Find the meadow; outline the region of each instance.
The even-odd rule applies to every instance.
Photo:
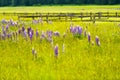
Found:
[[[53,22],[51,21],[48,23],[40,19],[36,19],[36,21],[22,19],[21,21],[17,21],[17,17],[15,16],[5,16],[1,15],[0,18],[0,80],[119,80],[120,78],[120,22],[96,22],[94,25],[93,22],[81,22],[83,21],[77,22]],[[56,6],[26,7],[4,7],[0,8],[0,13],[7,12],[62,12],[81,12],[79,11],[88,12],[92,11],[94,12],[101,11],[120,12],[119,5],[109,6],[99,6],[93,5],[95,6],[89,5],[91,6]]]

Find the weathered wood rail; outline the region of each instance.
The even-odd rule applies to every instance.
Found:
[[[48,23],[49,20],[54,21],[81,21],[79,20],[84,21],[93,21],[94,24],[96,20],[100,21],[101,20],[102,21],[102,17],[103,18],[107,20],[103,20],[104,21],[114,21],[118,22],[116,21],[120,22],[120,20],[117,20],[117,18],[120,18],[120,12],[100,12],[94,13],[90,12],[86,12],[82,13],[84,12],[76,13],[39,13],[35,12],[37,13],[2,13],[3,15],[12,16],[17,16],[19,20],[22,18],[30,18],[35,19],[36,18],[40,18],[44,21],[47,21]],[[116,18],[113,20],[108,20],[110,18]],[[82,20],[85,18],[87,18],[87,20]]]

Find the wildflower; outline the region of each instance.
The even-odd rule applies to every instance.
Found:
[[[52,36],[53,32],[51,31],[47,31],[46,34],[48,37],[52,38]]]
[[[2,19],[2,24],[6,24],[8,22],[4,19]]]
[[[91,39],[90,32],[88,34],[88,41],[90,44]]]
[[[31,41],[32,41],[33,35],[31,31],[30,30],[29,36]]]
[[[58,52],[59,54],[58,49],[58,45],[56,45],[54,49],[55,58],[56,57],[58,57]]]
[[[56,36],[60,36],[60,34],[57,30],[56,32],[54,32],[55,37]]]
[[[100,45],[99,37],[97,35],[95,39],[96,41],[96,43],[99,47]]]
[[[9,25],[6,26],[6,31],[8,31]]]
[[[10,38],[13,36],[9,33],[8,35],[7,33],[7,37]]]
[[[42,32],[42,33],[40,37],[40,41],[41,43],[43,39],[46,38],[46,37],[43,31]]]
[[[36,37],[40,36],[39,35],[39,33],[37,29],[36,31]]]
[[[18,29],[18,33],[21,34],[21,29]]]
[[[22,28],[23,33],[25,30],[24,25]]]
[[[82,28],[81,27],[77,27],[77,33],[81,35],[82,33]]]
[[[30,33],[31,29],[31,27],[27,28],[28,35]]]

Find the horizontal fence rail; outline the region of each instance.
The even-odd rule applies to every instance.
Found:
[[[44,21],[48,21],[47,22],[51,20],[52,21],[81,21],[79,20],[84,21],[93,21],[94,24],[96,20],[97,21],[110,21],[113,22],[111,21],[116,22],[120,22],[120,20],[118,20],[116,19],[120,18],[120,12],[100,12],[94,13],[90,12],[86,12],[82,13],[84,12],[76,13],[37,13],[39,12],[33,13],[14,13],[16,12],[12,13],[8,13],[2,12],[4,13],[0,13],[1,14],[5,16],[17,16],[19,20],[22,18],[32,18],[34,20],[36,18],[40,18]],[[113,20],[109,20],[109,18],[116,18]],[[82,20],[85,18],[87,18],[87,20]]]

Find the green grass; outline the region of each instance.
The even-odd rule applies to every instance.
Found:
[[[88,5],[84,6],[84,5],[79,6],[79,5],[74,6],[70,5],[66,6],[64,5],[62,6],[42,6],[28,7],[23,7],[25,6],[21,7],[23,6],[17,7],[1,7],[0,9],[0,13],[5,12],[24,12],[22,13],[27,12],[32,12],[30,13],[38,12],[42,12],[40,13],[45,12],[45,13],[52,12],[52,13],[55,12],[98,12],[102,11],[103,12],[108,12],[106,11],[111,12],[120,12],[119,8],[120,6],[120,5],[106,5],[108,6],[104,5],[100,5],[102,6],[96,5]]]
[[[91,22],[72,22],[72,24],[82,26],[83,30],[85,30],[87,25],[87,32],[91,32],[91,39],[95,44],[93,45],[88,43],[87,37],[83,37],[79,39],[74,37],[73,36],[67,29],[69,29],[71,22],[54,22],[51,24],[49,24],[45,22],[42,24],[32,24],[31,21],[23,21],[26,23],[24,24],[26,28],[30,26],[35,30],[38,28],[39,32],[49,30],[55,31],[59,31],[61,35],[60,37],[54,37],[53,39],[54,41],[54,45],[58,44],[59,46],[59,54],[58,58],[55,57],[53,48],[51,44],[45,40],[44,39],[41,43],[39,38],[35,39],[35,36],[32,45],[29,39],[27,42],[22,36],[18,36],[18,40],[14,40],[8,39],[4,40],[0,40],[0,80],[119,80],[120,78],[120,48],[119,49],[120,43],[120,26],[118,26],[120,23],[116,22],[97,22],[94,24]],[[32,47],[34,47],[37,52],[38,57],[35,60],[32,54]],[[95,36],[97,35],[99,36],[101,45],[97,46],[95,42]],[[12,27],[11,25],[10,29],[11,31],[19,29],[16,27]],[[65,51],[63,54],[62,50],[62,46],[64,42],[65,46]],[[0,12],[2,9],[6,11],[10,10],[10,6],[9,8],[4,7],[6,8],[2,8],[1,7]],[[19,7],[14,7],[13,11],[18,8],[18,10],[22,10],[27,11]],[[61,37],[65,31],[67,33],[66,38]],[[49,8],[46,6],[44,7],[36,7],[36,9],[36,10],[40,8],[45,8],[47,12],[46,7]],[[6,20],[12,18],[12,16],[7,16]],[[1,30],[1,26],[3,26],[4,25],[0,23],[0,32]],[[1,19],[5,17],[6,16],[0,16]],[[34,9],[35,7],[29,7],[30,8]],[[74,8],[79,6],[73,6]],[[26,10],[28,7],[24,7]],[[21,28],[22,26],[23,25],[18,26]],[[15,16],[13,19],[16,20]],[[56,6],[59,7],[60,9],[60,6]],[[65,6],[68,7],[70,6]],[[110,6],[113,7],[115,6]]]

